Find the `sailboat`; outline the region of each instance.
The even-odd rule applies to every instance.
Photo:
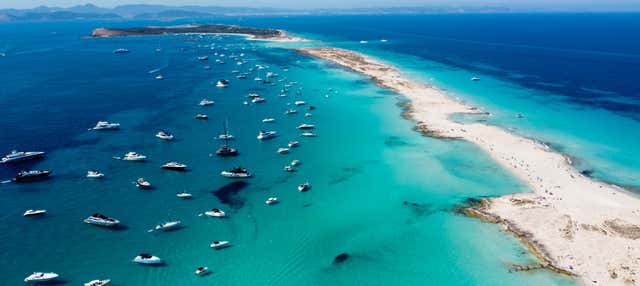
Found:
[[[229,134],[227,130],[227,122],[225,121],[226,122],[223,124],[224,132],[225,137],[224,135],[225,144],[220,146],[216,152],[217,155],[222,157],[235,156],[238,154],[238,153],[237,149],[236,149],[229,147]]]

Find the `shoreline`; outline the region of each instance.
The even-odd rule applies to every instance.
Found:
[[[572,166],[566,155],[555,151],[536,140],[520,136],[496,126],[480,123],[458,123],[449,119],[450,115],[458,113],[476,114],[486,112],[450,98],[437,88],[403,78],[400,71],[392,66],[353,51],[334,48],[306,48],[295,50],[302,54],[321,59],[370,77],[378,85],[403,95],[409,100],[403,115],[416,121],[415,129],[428,136],[446,139],[465,140],[475,144],[510,173],[528,185],[532,192],[511,194],[486,200],[482,204],[466,208],[465,213],[499,225],[519,239],[540,259],[544,267],[560,273],[577,276],[583,285],[638,285],[640,268],[640,199],[615,185],[597,181],[582,174]]]

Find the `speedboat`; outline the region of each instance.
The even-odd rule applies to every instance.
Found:
[[[208,272],[208,267],[198,267],[194,272],[195,275],[202,276]]]
[[[152,186],[150,182],[145,180],[144,178],[138,178],[135,183],[136,183],[136,187],[140,188],[141,189],[148,189]]]
[[[46,210],[42,209],[36,210],[30,209],[26,211],[24,211],[26,212],[22,215],[26,217],[29,216],[33,216],[42,215],[46,214]]]
[[[286,115],[295,114],[297,113],[297,110],[293,109],[290,109],[285,112]]]
[[[303,192],[304,192],[308,191],[311,187],[312,186],[308,183],[310,182],[306,182],[297,186],[298,190],[298,191]]]
[[[277,132],[275,131],[260,131],[257,137],[257,139],[262,140],[266,140],[274,138],[277,136]]]
[[[207,120],[208,119],[208,115],[204,114],[198,114],[194,117],[197,119],[203,120]]]
[[[211,209],[213,210],[207,211],[204,214],[211,217],[224,217],[226,216],[225,212],[219,209],[215,208]]]
[[[208,56],[200,56],[196,59],[203,61],[204,61],[208,60]]]
[[[262,103],[266,101],[267,100],[261,97],[257,97],[252,99],[252,103]]]
[[[223,88],[227,87],[229,85],[229,81],[227,80],[221,79],[223,80],[218,80],[216,84],[216,87]]]
[[[88,170],[86,176],[88,178],[103,178],[104,176],[104,174],[100,172],[93,170]]]
[[[215,241],[210,244],[210,247],[216,249],[220,249],[225,248],[231,246],[229,241]]]
[[[176,193],[176,196],[183,199],[188,199],[192,198],[192,194],[185,192],[180,192]]]
[[[304,105],[307,103],[304,101],[295,101],[295,102],[294,104],[298,106]]]
[[[160,258],[156,256],[154,256],[150,254],[145,253],[141,253],[132,260],[133,262],[141,264],[153,265],[156,264],[162,264],[163,260]]]
[[[255,93],[251,93],[246,96],[249,98],[259,98],[260,96],[259,94]]]
[[[268,205],[270,205],[277,204],[279,202],[277,197],[270,197],[264,202]]]
[[[83,286],[102,286],[107,284],[112,280],[108,279],[101,280],[95,279],[97,280],[93,280],[83,284],[85,285]]]
[[[294,170],[293,167],[291,165],[287,165],[284,167],[284,171],[289,172],[295,172],[295,168]]]
[[[198,105],[201,106],[207,106],[212,105],[216,102],[212,101],[211,101],[207,99],[202,99],[199,103]]]
[[[174,135],[165,130],[160,130],[155,136],[160,139],[165,140],[170,140],[174,139]]]
[[[274,118],[266,118],[261,121],[264,123],[272,123],[276,121]]]
[[[183,171],[186,170],[187,166],[186,164],[182,164],[174,161],[170,162],[168,162],[161,166],[161,168],[171,170]]]
[[[291,163],[292,166],[299,166],[301,163],[301,161],[299,160],[293,160]]]
[[[292,141],[288,142],[288,147],[292,148],[293,147],[298,147],[299,143],[298,141]]]
[[[285,154],[289,153],[290,149],[288,148],[278,148],[277,153],[281,154]]]
[[[218,136],[218,139],[225,140],[231,140],[235,137],[231,134],[227,134],[229,133],[225,134],[222,134]]]
[[[143,155],[139,154],[135,152],[130,152],[126,153],[122,159],[122,160],[129,161],[144,161],[147,157]]]
[[[112,227],[117,225],[121,222],[120,221],[116,219],[107,217],[107,216],[97,213],[96,213],[84,219],[85,223],[99,226],[108,227]]]
[[[174,230],[180,227],[181,225],[181,221],[169,221],[171,222],[167,222],[156,225],[153,230],[158,231],[167,231]]]
[[[477,81],[481,79],[478,77],[473,77],[472,76],[471,81]]]
[[[56,273],[50,272],[46,273],[40,272],[34,272],[34,273],[28,276],[24,279],[24,282],[28,283],[29,282],[37,282],[35,283],[42,282],[51,281],[56,279],[60,276]]]
[[[216,151],[216,155],[223,157],[232,156],[236,156],[238,153],[237,149],[229,147],[229,146],[225,144],[226,145],[221,145]]]
[[[25,152],[13,150],[8,154],[0,160],[0,163],[13,163],[30,160],[37,159],[44,157],[45,152],[37,151],[33,151]]]
[[[100,121],[96,123],[96,125],[92,128],[90,129],[95,130],[116,130],[120,128],[120,124],[118,123],[111,123],[107,121]]]
[[[165,78],[160,74],[156,76],[155,79],[158,80],[162,80]]]
[[[26,182],[39,180],[46,179],[51,173],[51,171],[47,170],[31,170],[29,171],[22,171],[17,174],[12,180],[14,182]]]
[[[311,124],[302,124],[298,126],[297,129],[303,130],[314,129],[315,127],[315,125]]]
[[[220,173],[221,176],[229,178],[248,178],[252,176],[248,171],[246,168],[236,167],[230,170],[225,170]]]
[[[303,132],[301,135],[301,136],[306,137],[316,137],[317,135],[315,133],[311,132]]]

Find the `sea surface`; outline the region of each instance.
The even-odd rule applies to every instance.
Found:
[[[493,113],[485,118],[454,118],[458,120],[483,120],[543,141],[574,157],[579,168],[598,178],[633,187],[639,186],[639,92],[634,80],[640,69],[640,40],[630,37],[640,29],[639,18],[629,14],[559,15],[522,15],[234,17],[209,19],[216,22],[285,29],[317,41],[288,44],[252,41],[236,36],[191,35],[93,39],[84,38],[94,27],[192,23],[143,21],[15,23],[0,23],[0,104],[0,150],[47,150],[45,160],[14,166],[0,166],[0,177],[7,180],[22,169],[52,169],[54,174],[50,180],[26,184],[0,183],[0,285],[18,285],[33,271],[59,272],[63,285],[78,285],[93,279],[111,278],[113,285],[561,285],[576,285],[573,279],[546,271],[512,272],[510,266],[534,264],[536,260],[523,245],[496,226],[458,215],[456,209],[474,198],[529,191],[471,143],[426,138],[412,130],[414,123],[401,117],[403,97],[375,86],[367,78],[293,52],[291,47],[330,45],[358,50],[399,66],[408,77],[435,85]],[[236,139],[230,142],[241,154],[229,159],[214,156],[225,121]],[[114,230],[84,224],[82,220],[96,211],[121,220],[124,227]],[[165,266],[149,267],[132,264],[131,259],[144,251],[164,258]],[[233,180],[220,177],[218,172],[237,166],[247,167],[255,176],[249,180]],[[157,223],[180,219],[185,227],[166,233],[146,232]],[[88,131],[99,119],[122,123],[122,130],[109,132]],[[150,157],[145,163],[127,162],[112,158],[133,150]],[[302,123],[316,124],[317,138],[302,138],[296,127]],[[188,172],[163,171],[159,165],[173,160],[188,164]],[[212,208],[222,208],[230,217],[221,220],[198,215]],[[265,143],[255,139],[259,130],[276,130],[280,136]],[[258,64],[269,68],[250,73],[246,80],[236,79],[233,70],[245,71]],[[21,213],[30,208],[48,209],[47,216],[26,219]],[[171,131],[177,138],[169,143],[153,137],[161,128]],[[156,186],[150,190],[138,190],[132,182],[143,176]],[[271,86],[254,80],[270,71],[279,74]],[[265,104],[243,104],[249,92],[264,96]],[[215,251],[208,246],[215,240],[230,240],[232,247]],[[294,139],[301,144],[283,156],[275,151]],[[98,181],[84,178],[88,169],[97,169],[107,175]],[[303,163],[292,173],[283,172],[283,167],[296,158]],[[213,274],[199,278],[192,273],[199,266],[208,266]],[[309,180],[312,190],[300,194],[295,186]],[[174,194],[186,190],[195,196],[183,201]],[[229,79],[229,88],[215,88],[217,79]],[[279,96],[286,83],[296,82],[284,98]],[[210,107],[197,106],[204,97],[216,102]],[[268,206],[264,200],[276,195],[281,203]],[[343,252],[350,257],[337,265],[333,259]],[[208,113],[209,121],[193,119],[196,113]],[[130,49],[128,54],[112,54],[117,47]],[[242,66],[228,57],[242,54]],[[283,114],[289,108],[297,108],[298,115]],[[295,100],[306,100],[307,106],[293,106]],[[262,123],[267,116],[277,119],[275,123]],[[208,55],[206,63],[196,57]],[[165,80],[153,79],[161,73]]]

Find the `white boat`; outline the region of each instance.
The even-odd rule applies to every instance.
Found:
[[[225,80],[218,80],[216,84],[216,87],[223,88],[227,87],[229,85],[229,81]]]
[[[278,148],[277,153],[281,154],[285,154],[289,153],[290,149],[288,148]]]
[[[208,115],[204,114],[198,114],[194,117],[197,119],[204,120],[208,119]]]
[[[287,115],[296,114],[297,112],[298,111],[294,109],[290,109],[286,111],[285,114]]]
[[[195,275],[202,276],[208,272],[208,267],[198,267],[194,272]]]
[[[204,61],[208,60],[208,56],[200,56],[199,55],[198,60]]]
[[[316,137],[317,135],[315,133],[311,132],[303,132],[301,135],[301,136],[306,137]]]
[[[145,180],[144,178],[138,178],[135,183],[137,188],[146,189],[151,188],[151,186],[152,186],[150,182]]]
[[[155,79],[158,80],[162,80],[165,78],[160,74],[156,76]]]
[[[294,104],[298,106],[304,105],[307,103],[304,101],[295,101],[295,102]]]
[[[315,125],[311,124],[302,124],[298,126],[297,129],[304,130],[314,129],[315,127]]]
[[[477,81],[481,79],[478,77],[473,77],[472,76],[471,81]]]
[[[259,94],[255,93],[251,93],[246,96],[249,98],[259,98],[260,96]]]
[[[258,77],[256,77],[255,76],[254,81],[262,81],[262,78]]]
[[[225,217],[226,215],[226,213],[219,209],[215,208],[209,211],[206,211],[204,214],[211,217],[220,217],[218,218]]]
[[[218,136],[218,139],[223,140],[230,140],[234,139],[234,136],[230,134],[226,133],[227,134],[222,134]]]
[[[257,137],[257,139],[262,140],[266,140],[274,138],[277,136],[277,132],[275,131],[260,131]]]
[[[192,194],[185,192],[180,192],[176,193],[176,196],[183,199],[188,199],[192,198]]]
[[[130,53],[130,50],[123,48],[120,48],[113,50],[114,55],[115,54],[119,54]]]
[[[155,136],[160,139],[165,140],[172,140],[174,139],[174,135],[164,130],[160,130]]]
[[[311,184],[310,186],[309,182],[305,182],[305,183],[298,185],[297,189],[299,190],[297,191],[304,192],[308,191],[311,187]]]
[[[169,231],[174,230],[180,227],[181,227],[181,221],[169,221],[171,222],[167,222],[156,225],[153,230],[158,231]]]
[[[104,174],[100,172],[93,170],[88,170],[86,176],[88,178],[103,178],[104,176]]]
[[[126,153],[122,159],[122,160],[129,161],[142,161],[146,159],[147,157],[143,155],[139,154],[135,152],[129,152],[127,153]]]
[[[220,249],[225,248],[231,246],[229,241],[215,241],[210,244],[210,247],[216,249]]]
[[[272,123],[276,121],[274,118],[266,118],[261,121],[264,123]]]
[[[186,164],[182,164],[174,161],[170,162],[168,162],[162,165],[161,168],[171,170],[183,171],[186,170],[187,166]]]
[[[99,226],[108,227],[113,227],[119,224],[120,222],[119,220],[112,218],[110,218],[101,214],[97,213],[96,213],[84,219],[85,223]]]
[[[35,210],[31,209],[28,210],[22,215],[26,217],[28,216],[32,216],[43,215],[46,213],[46,210],[42,209]]]
[[[157,264],[162,264],[163,260],[159,257],[144,253],[141,253],[132,260],[133,262],[141,264],[146,264],[150,265]]]
[[[313,115],[310,113],[305,113],[305,117],[310,117]]]
[[[90,129],[95,130],[116,130],[120,128],[120,124],[118,123],[111,123],[107,121],[100,121],[92,128]]]
[[[299,166],[301,163],[301,161],[299,160],[293,160],[291,163],[292,166]]]
[[[268,205],[270,205],[277,204],[279,202],[277,197],[270,197],[264,202]]]
[[[111,280],[109,279],[100,280],[96,279],[97,280],[93,280],[83,284],[85,285],[83,286],[102,286],[107,284],[110,283]]]
[[[289,142],[288,143],[288,147],[293,148],[293,147],[297,147],[299,146],[299,142],[297,141],[291,141]]]
[[[50,272],[46,273],[40,272],[34,272],[34,273],[28,276],[24,279],[24,282],[37,282],[35,283],[41,282],[45,282],[54,280],[58,278],[60,276],[56,273]]]
[[[388,42],[388,40],[386,39],[381,39],[380,42]]]
[[[13,150],[8,154],[0,160],[0,163],[11,163],[25,161],[42,158],[44,156],[45,152],[37,151],[33,151],[25,152]]]
[[[358,43],[363,44],[365,44],[369,42],[365,40],[362,40]]]
[[[257,97],[252,99],[252,103],[262,103],[266,101],[267,100],[261,97]]]
[[[230,170],[226,170],[221,172],[220,175],[224,177],[231,178],[248,178],[252,176],[248,171],[246,168],[237,167]]]
[[[207,106],[212,105],[216,102],[212,101],[211,101],[207,99],[202,99],[199,103],[198,105],[201,106]]]

